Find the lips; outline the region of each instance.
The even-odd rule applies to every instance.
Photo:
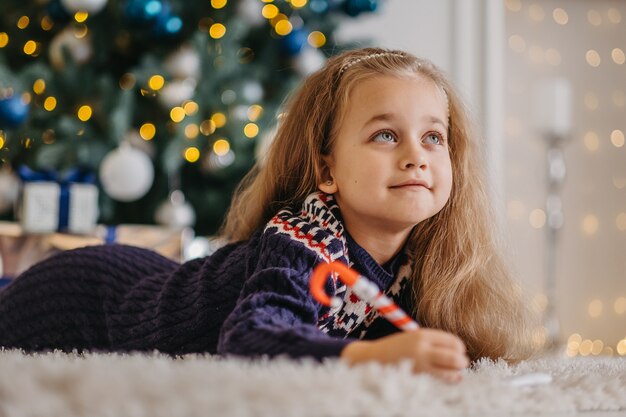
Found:
[[[427,182],[423,180],[415,179],[411,179],[395,185],[393,185],[389,188],[395,189],[400,188],[423,188],[430,189],[430,188]]]

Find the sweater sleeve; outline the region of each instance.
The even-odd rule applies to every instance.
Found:
[[[309,282],[312,269],[320,260],[314,252],[284,235],[265,236],[260,248],[258,264],[243,288],[235,308],[225,321],[221,329],[218,345],[218,353],[251,356],[267,355],[271,357],[279,355],[286,355],[294,358],[305,357],[312,357],[319,360],[325,357],[339,356],[342,349],[353,340],[330,337],[318,329],[317,323],[322,306],[313,299],[309,291]]]

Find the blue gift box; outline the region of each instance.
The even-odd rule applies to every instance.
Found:
[[[98,189],[95,183],[95,175],[76,169],[70,171],[62,176],[53,171],[35,171],[25,166],[19,168],[18,173],[23,182],[20,207],[18,213],[20,223],[24,231],[28,233],[46,233],[58,231],[80,234],[86,234],[92,232],[96,225],[98,217]]]

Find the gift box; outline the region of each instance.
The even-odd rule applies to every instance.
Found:
[[[95,183],[95,175],[78,170],[72,170],[62,176],[52,171],[39,172],[24,166],[19,168],[18,173],[23,182],[17,216],[25,233],[47,233],[59,231],[77,234],[85,234],[92,233],[97,223],[98,215],[98,189]]]
[[[179,262],[184,260],[186,249],[194,238],[194,233],[191,228],[177,229],[160,226],[144,225],[128,225],[111,226],[97,225],[89,235],[77,235],[57,232],[32,234],[26,232],[20,224],[12,222],[0,222],[0,268],[1,276],[15,277],[32,265],[58,252],[86,246],[118,243],[142,247],[153,250],[168,258]]]

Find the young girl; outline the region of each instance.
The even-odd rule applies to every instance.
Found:
[[[470,134],[462,103],[442,72],[429,62],[400,51],[367,48],[336,55],[323,68],[309,77],[290,101],[265,161],[247,176],[236,193],[221,233],[232,242],[211,256],[179,265],[148,250],[120,245],[90,247],[62,253],[32,267],[0,293],[0,346],[36,351],[53,349],[111,351],[158,350],[173,354],[201,352],[250,356],[340,357],[351,363],[412,361],[415,372],[426,372],[454,381],[471,360],[482,356],[518,360],[528,355],[528,328],[525,309],[496,249],[481,172],[478,144]],[[315,302],[308,289],[311,272],[318,263],[341,260],[374,282],[420,323],[420,330],[400,333],[338,281],[328,278],[325,290],[343,299],[343,305],[332,309]]]

